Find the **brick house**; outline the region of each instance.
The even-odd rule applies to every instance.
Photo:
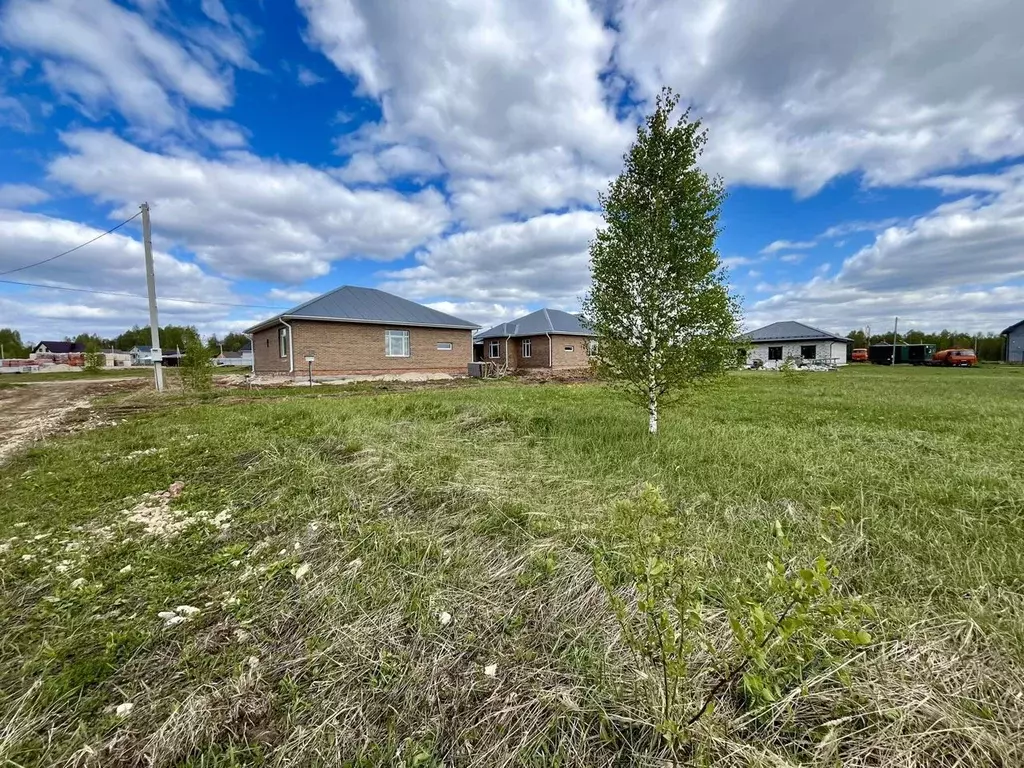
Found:
[[[85,345],[74,342],[62,341],[41,341],[31,349],[29,358],[42,364],[65,364],[75,366],[81,366],[84,362]]]
[[[580,368],[588,366],[590,346],[594,340],[594,334],[582,326],[578,316],[560,310],[542,309],[512,321],[498,325],[480,333],[474,338],[476,359],[512,370],[537,368],[552,369],[565,369]]]
[[[76,342],[62,341],[40,341],[31,350],[31,358],[34,359],[38,355],[42,357],[60,355],[80,355],[85,353],[85,346]]]
[[[254,372],[259,374],[278,373],[304,376],[308,372],[306,357],[313,356],[313,376],[394,374],[411,372],[465,374],[472,357],[472,335],[477,325],[380,290],[351,286],[342,286],[247,329],[253,344]]]

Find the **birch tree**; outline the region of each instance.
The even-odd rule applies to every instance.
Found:
[[[617,383],[648,411],[650,434],[657,433],[660,410],[678,398],[688,386],[715,378],[735,364],[738,303],[726,286],[726,275],[716,248],[721,204],[725,194],[722,179],[711,177],[696,165],[708,138],[706,130],[686,112],[672,119],[679,98],[666,88],[656,100],[654,112],[639,126],[635,142],[624,157],[624,169],[600,198],[605,224],[589,247],[593,283],[583,305],[583,320],[596,333],[598,344],[591,361],[600,375]]]

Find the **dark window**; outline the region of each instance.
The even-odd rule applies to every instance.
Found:
[[[500,343],[496,340],[489,342],[489,358],[498,358],[500,355]]]
[[[574,350],[574,346],[572,345],[568,345],[564,346],[564,351],[567,352],[573,352]]]
[[[532,355],[532,339],[523,339],[521,342],[521,353],[522,357],[526,358],[530,358]]]
[[[282,358],[288,357],[289,351],[289,346],[288,329],[285,327],[280,327],[278,336],[279,344],[279,356]]]
[[[768,360],[782,360],[783,354],[783,347],[779,346],[769,346],[768,349]]]
[[[817,355],[816,349],[816,345],[805,345],[801,347],[801,357],[806,360],[811,360],[816,359]]]

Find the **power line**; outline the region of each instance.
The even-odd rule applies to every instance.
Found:
[[[2,272],[0,272],[0,276],[2,276],[28,269],[53,261],[80,249],[110,234],[141,215],[141,211],[110,229],[83,243],[68,250],[51,257],[13,269]]]
[[[147,296],[122,292],[115,292],[91,289],[77,288],[16,281],[0,279],[0,284],[6,284],[55,290],[60,290],[103,295],[147,299]],[[182,298],[161,296],[161,301],[174,301],[205,305],[260,309],[287,309],[289,307],[269,305],[257,305],[207,301]]]

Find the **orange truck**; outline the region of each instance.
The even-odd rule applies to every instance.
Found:
[[[854,362],[867,362],[869,359],[868,349],[864,348],[856,348],[852,350],[851,360]]]
[[[973,349],[957,348],[951,348],[938,351],[932,357],[926,364],[934,366],[948,366],[971,367],[976,366],[978,362],[976,353]]]

